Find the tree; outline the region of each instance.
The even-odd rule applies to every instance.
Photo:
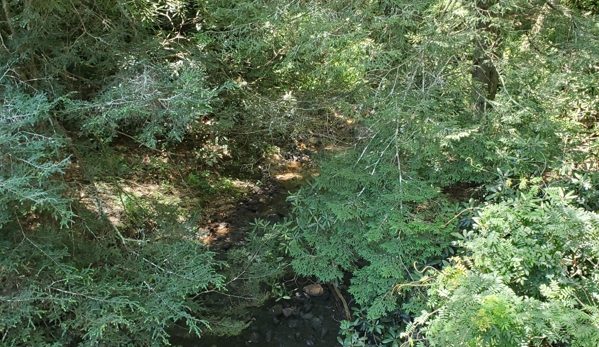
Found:
[[[595,301],[583,296],[597,289],[578,273],[594,277],[594,242],[584,233],[565,234],[562,224],[594,234],[596,202],[596,124],[598,108],[596,9],[587,1],[360,1],[356,2],[206,1],[4,1],[0,21],[2,110],[0,117],[0,217],[1,287],[0,306],[13,313],[0,319],[0,336],[11,345],[168,343],[168,328],[183,321],[197,335],[208,325],[217,333],[235,333],[244,327],[231,310],[213,310],[213,294],[222,293],[241,270],[278,276],[288,261],[298,273],[336,284],[350,276],[349,291],[362,309],[357,323],[345,323],[343,343],[406,344],[417,337],[438,344],[584,343],[596,340]],[[293,196],[292,219],[253,235],[246,249],[231,252],[227,267],[193,242],[194,219],[180,217],[177,207],[154,201],[128,205],[142,226],[146,218],[154,224],[150,234],[108,222],[96,187],[116,181],[116,174],[100,164],[114,159],[112,141],[119,136],[159,152],[181,143],[211,153],[202,141],[221,141],[239,161],[255,162],[269,145],[336,136],[343,129],[344,148],[321,158],[320,176]],[[96,205],[76,203],[77,185],[89,187]],[[384,319],[391,323],[380,330],[360,328]],[[402,321],[413,321],[402,341],[398,332]],[[577,200],[554,192],[554,188],[577,191]],[[474,231],[470,231],[476,207],[482,208]],[[551,187],[527,192],[532,183]],[[573,257],[566,266],[558,260],[563,254]],[[255,281],[240,290],[260,288]],[[559,327],[548,324],[553,315]],[[417,318],[425,307],[431,312]],[[464,205],[467,194],[474,198]]]
[[[474,9],[479,13],[477,20],[475,36],[473,44],[474,45],[472,78],[475,85],[473,88],[474,102],[474,112],[481,112],[491,105],[486,100],[493,101],[497,93],[499,85],[499,73],[495,65],[498,57],[497,54],[501,50],[500,33],[500,27],[492,21],[493,14],[492,11],[499,7],[497,1],[483,1],[477,1]]]
[[[504,202],[486,205],[476,218],[474,230],[463,233],[461,244],[465,251],[463,258],[455,258],[453,264],[440,271],[430,271],[431,276],[421,279],[422,284],[430,281],[428,309],[407,328],[413,333],[419,325],[425,325],[421,332],[432,346],[467,346],[484,344],[491,346],[552,345],[564,343],[580,346],[594,346],[599,340],[599,326],[597,322],[597,294],[596,249],[598,215],[570,205],[575,196],[566,194],[560,189],[546,189],[540,198],[536,188]]]
[[[387,67],[380,75],[374,68],[368,76],[376,80],[377,91],[369,96],[371,111],[359,119],[363,127],[355,146],[322,161],[321,174],[314,183],[294,196],[294,216],[299,231],[291,242],[294,268],[302,274],[314,275],[323,281],[340,281],[347,272],[351,277],[350,292],[367,313],[362,319],[372,323],[385,317],[397,322],[402,314],[418,316],[429,300],[426,293],[420,290],[420,270],[429,266],[440,270],[455,249],[451,229],[469,226],[468,215],[480,200],[502,201],[517,198],[517,186],[527,186],[533,177],[544,176],[548,184],[576,186],[582,178],[571,181],[564,165],[587,172],[578,164],[580,159],[595,161],[573,143],[589,144],[588,132],[580,120],[596,112],[594,91],[580,112],[572,110],[573,100],[580,100],[581,95],[560,86],[580,78],[594,85],[584,67],[598,47],[594,44],[582,44],[574,38],[579,35],[595,43],[597,29],[592,27],[592,17],[585,17],[565,7],[533,2],[452,2],[428,2],[420,7],[395,3],[398,13],[419,23],[409,27],[408,44],[402,52],[402,60],[380,62]],[[557,334],[557,330],[541,328],[547,318],[535,317],[519,325],[519,320],[544,302],[527,299],[532,293],[521,293],[485,271],[457,290],[455,306],[444,306],[437,328],[431,327],[424,338],[437,344],[474,345],[488,343],[509,344],[528,341],[530,331]],[[354,334],[363,334],[372,341],[386,341],[391,344],[402,340],[389,330],[378,333],[360,331],[362,323],[348,327],[348,345],[360,345]],[[596,343],[593,322],[580,318],[581,330],[577,332],[564,328],[581,342],[585,336]],[[585,316],[580,311],[595,312],[593,300],[568,311],[556,303],[548,312],[568,312],[576,317]],[[476,199],[461,208],[448,201],[456,199],[455,188],[472,190]],[[543,282],[545,297],[560,297],[563,287],[550,289],[551,283]],[[459,310],[466,300],[479,293],[481,298],[471,310]],[[481,318],[494,322],[477,328],[471,326],[479,309]],[[495,331],[490,330],[498,317],[505,317],[505,325]],[[378,41],[382,53],[389,47]],[[514,335],[501,335],[511,327]],[[417,321],[428,321],[428,312]],[[491,250],[479,250],[483,258]],[[435,295],[445,295],[443,286]],[[452,317],[462,323],[453,326]],[[537,331],[528,326],[539,323]],[[447,268],[450,276],[456,268]],[[401,283],[393,291],[394,281]],[[403,343],[412,336],[406,333]]]
[[[126,4],[109,0],[93,3],[78,1],[4,1],[0,34],[2,39],[1,72],[2,110],[0,117],[0,151],[3,155],[0,170],[0,309],[3,313],[0,323],[1,344],[9,346],[126,345],[154,346],[168,344],[169,330],[177,323],[186,325],[190,333],[198,335],[212,328],[216,333],[236,333],[246,324],[234,319],[231,312],[215,313],[204,300],[207,296],[226,291],[224,263],[215,260],[214,255],[186,236],[196,230],[192,218],[182,219],[173,208],[154,201],[146,217],[157,222],[151,238],[127,234],[109,221],[103,210],[96,183],[102,179],[87,169],[93,165],[81,153],[80,141],[87,136],[94,138],[103,146],[118,134],[125,134],[148,146],[155,146],[160,141],[180,141],[184,134],[201,127],[200,118],[210,111],[209,102],[216,92],[204,84],[204,73],[201,64],[168,55],[177,42],[170,37],[175,22],[164,23],[154,17],[168,16],[182,9],[164,2],[131,2]],[[90,186],[97,206],[85,205],[77,201],[77,186]],[[109,152],[100,152],[94,159],[100,162]]]

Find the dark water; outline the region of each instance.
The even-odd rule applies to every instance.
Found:
[[[277,301],[269,300],[261,307],[249,309],[251,325],[238,336],[230,337],[222,337],[208,336],[200,339],[186,338],[172,338],[171,343],[184,347],[219,347],[242,346],[279,347],[321,346],[326,347],[339,346],[337,335],[339,328],[339,322],[342,318],[342,309],[328,288],[324,286],[323,296],[311,297],[297,291],[291,299]]]

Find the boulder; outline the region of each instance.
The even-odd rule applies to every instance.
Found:
[[[304,292],[305,293],[311,296],[319,296],[323,295],[324,291],[323,287],[319,284],[311,284],[309,285],[308,285],[303,288]]]

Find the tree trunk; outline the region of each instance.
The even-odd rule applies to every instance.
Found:
[[[499,74],[493,62],[493,57],[498,51],[499,30],[491,26],[491,15],[488,10],[494,1],[483,1],[477,1],[476,8],[481,18],[477,25],[477,31],[474,43],[475,48],[472,61],[473,65],[472,75],[473,89],[473,110],[475,114],[483,113],[492,107],[489,101],[494,100],[499,87]]]

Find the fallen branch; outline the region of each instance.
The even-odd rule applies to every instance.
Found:
[[[345,299],[340,292],[338,288],[334,283],[332,283],[328,284],[332,287],[337,299],[340,300],[344,308],[345,316],[346,320],[351,320],[351,314],[347,303]]]

